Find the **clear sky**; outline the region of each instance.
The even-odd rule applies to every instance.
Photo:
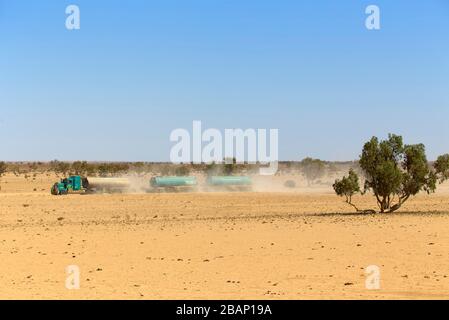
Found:
[[[349,160],[358,158],[363,143],[373,135],[384,137],[390,132],[402,134],[408,143],[425,142],[430,160],[449,151],[449,0],[347,0],[343,1],[323,0],[127,0],[39,0],[0,0],[0,160],[89,160],[166,161],[173,143],[169,141],[170,132],[177,128],[191,129],[193,120],[201,120],[204,128],[279,128],[279,154],[281,160],[297,160],[309,156],[330,160]],[[365,28],[365,7],[371,4],[379,5],[381,12],[381,30],[370,31]],[[70,31],[65,28],[65,7],[70,4],[78,5],[81,12],[81,30]]]

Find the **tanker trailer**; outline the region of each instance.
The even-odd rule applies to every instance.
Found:
[[[197,186],[197,181],[196,177],[182,176],[159,176],[157,177],[152,177],[150,180],[150,192],[167,192],[169,191],[174,192],[191,191],[195,191]]]
[[[87,178],[88,188],[88,192],[97,193],[117,193],[128,192],[131,186],[130,181],[126,178]]]
[[[234,191],[232,190],[241,191],[248,191],[252,190],[252,179],[247,176],[209,176],[207,179],[207,185],[217,190],[221,190]]]

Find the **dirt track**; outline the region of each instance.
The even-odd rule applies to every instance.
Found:
[[[449,197],[445,191],[431,196],[420,196],[410,201],[399,213],[392,215],[353,215],[341,199],[329,193],[223,193],[102,195],[54,197],[48,194],[49,178],[38,178],[33,182],[7,177],[0,196],[0,298],[38,298],[171,299],[184,298],[231,299],[388,298],[449,298]],[[381,290],[365,289],[365,267],[376,264],[381,269]],[[78,265],[81,271],[81,289],[68,291],[65,286],[67,265]],[[367,197],[355,199],[367,207],[373,206],[372,199]]]

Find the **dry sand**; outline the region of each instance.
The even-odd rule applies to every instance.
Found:
[[[397,214],[373,215],[353,215],[347,206],[327,188],[314,192],[277,193],[271,192],[243,193],[136,194],[50,196],[49,190],[55,176],[37,175],[34,181],[8,175],[2,179],[0,197],[0,299],[95,299],[363,299],[388,299],[449,298],[449,194],[447,185],[436,195],[415,197]],[[381,290],[365,289],[365,267],[376,264],[381,269]],[[67,265],[78,265],[81,271],[80,290],[68,290],[65,286]],[[374,206],[371,197],[358,197],[355,201],[367,207]]]

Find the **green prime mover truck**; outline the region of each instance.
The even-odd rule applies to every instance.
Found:
[[[80,176],[70,176],[70,177],[62,179],[61,181],[54,184],[51,189],[51,194],[54,195],[64,195],[73,192],[85,192],[88,188],[89,183],[88,182],[87,178],[84,178]]]
[[[54,184],[51,189],[51,194],[56,195],[65,195],[71,193],[91,193],[114,192],[123,192],[128,191],[130,187],[130,183],[128,179],[118,178],[89,178],[82,177],[78,175],[74,175],[67,178],[62,179],[61,181]]]

